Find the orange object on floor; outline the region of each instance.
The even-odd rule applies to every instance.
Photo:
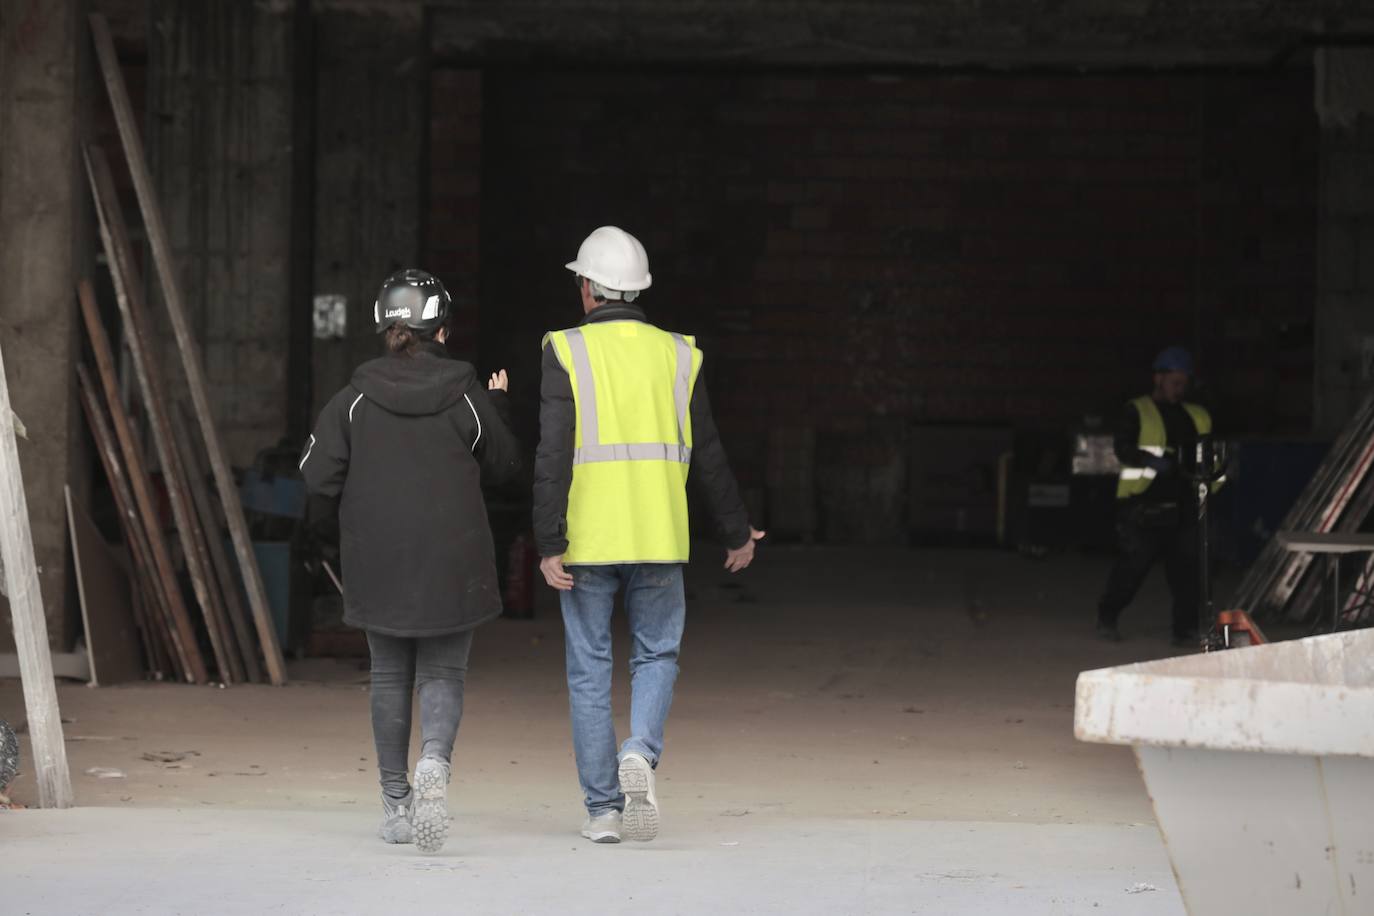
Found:
[[[1234,610],[1225,610],[1218,612],[1215,628],[1219,636],[1229,627],[1228,645],[1233,648],[1264,644],[1269,642],[1258,626],[1246,611],[1238,609]]]

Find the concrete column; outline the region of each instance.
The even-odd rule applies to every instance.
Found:
[[[63,489],[76,467],[78,413],[73,401],[77,323],[74,286],[82,271],[89,271],[88,196],[78,166],[78,144],[86,120],[88,43],[84,1],[78,0],[0,0],[0,279],[0,335],[13,409],[27,427],[28,440],[18,444],[51,644],[62,649],[74,638],[75,625],[68,617],[66,528]],[[11,651],[11,630],[6,607],[0,651]]]
[[[174,252],[180,269],[191,322],[202,348],[215,417],[233,463],[249,464],[259,449],[276,444],[286,431],[290,310],[311,306],[290,300],[292,189],[292,6],[219,0],[195,3],[155,0],[149,30],[149,152]],[[165,332],[160,349],[163,372],[177,391],[182,371],[163,311],[155,308]]]
[[[1315,320],[1315,431],[1331,436],[1347,421],[1360,401],[1374,386],[1374,48],[1326,49],[1317,54],[1317,106],[1322,126],[1319,213],[1318,285]]]

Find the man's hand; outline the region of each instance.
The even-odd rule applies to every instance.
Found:
[[[563,565],[563,556],[542,558],[540,568],[548,585],[556,590],[563,591],[571,591],[574,587],[575,581],[572,575],[566,571]]]
[[[488,386],[489,390],[497,390],[509,392],[509,381],[507,371],[503,369],[497,372],[492,375]]]
[[[727,551],[727,556],[725,564],[725,568],[732,573],[737,573],[748,567],[754,559],[756,542],[765,537],[766,533],[750,527],[750,539],[742,547]]]

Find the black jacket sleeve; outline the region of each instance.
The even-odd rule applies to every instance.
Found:
[[[481,467],[484,483],[495,485],[507,483],[519,473],[523,463],[521,445],[511,430],[511,418],[508,393],[498,390],[488,390],[476,384],[466,393],[478,422],[478,432],[473,445],[473,452]]]
[[[566,516],[573,471],[576,414],[569,375],[559,361],[553,347],[545,346],[542,363],[540,437],[535,463],[533,498],[533,513],[536,547],[542,557],[562,556],[568,549]]]
[[[337,554],[340,536],[338,513],[341,493],[347,476],[350,452],[347,418],[347,409],[357,392],[349,386],[328,402],[317,421],[316,428],[307,440],[300,463],[300,469],[308,493],[305,526],[308,533],[324,553]]]
[[[349,404],[359,393],[349,387],[342,390],[326,404],[304,448],[299,467],[308,493],[317,496],[336,498],[341,494],[348,471],[350,451],[347,418]]]
[[[704,379],[699,379],[694,389],[690,406],[693,437],[693,447],[689,480],[706,503],[712,516],[718,538],[729,550],[743,547],[750,539],[750,526],[747,509],[741,497],[736,479],[732,472],[713,417]]]
[[[1142,467],[1147,464],[1146,455],[1139,449],[1140,425],[1140,415],[1134,404],[1128,403],[1118,419],[1114,432],[1114,451],[1118,460],[1125,467]]]

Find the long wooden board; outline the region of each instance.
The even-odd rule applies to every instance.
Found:
[[[160,625],[154,622],[151,610],[148,605],[149,599],[143,591],[134,591],[134,609],[146,636],[146,650],[150,661],[150,673],[158,680],[164,679],[169,671],[175,670],[169,660]]]
[[[201,684],[208,683],[209,676],[198,646],[195,631],[183,602],[174,566],[162,532],[145,463],[122,404],[109,341],[101,321],[90,284],[83,280],[79,285],[79,297],[86,326],[95,356],[107,407],[131,480],[136,501],[150,539],[154,557],[165,593],[171,603],[172,624],[171,635],[189,680]],[[78,364],[78,373],[85,373],[85,367]]]
[[[109,546],[84,510],[73,502],[70,486],[65,486],[64,492],[71,545],[75,564],[78,592],[91,668],[91,683],[98,687],[141,680],[143,671],[139,638],[131,598],[131,584]]]
[[[145,671],[155,679],[160,680],[166,676],[167,668],[164,659],[159,655],[155,636],[151,629],[146,610],[147,594],[145,590],[137,580],[136,571],[130,590],[130,603],[143,652]]]
[[[102,14],[91,13],[90,22],[97,55],[136,192],[172,327],[186,375],[188,389],[205,445],[234,547],[270,681],[275,685],[286,684],[287,674],[266,592],[257,563],[237,487],[212,414],[201,357],[186,317],[181,287],[139,132],[107,21]]]
[[[140,626],[145,638],[145,646],[151,670],[155,673],[172,673],[179,678],[185,675],[176,653],[165,651],[169,647],[167,630],[171,621],[169,603],[164,593],[143,521],[139,515],[130,482],[122,464],[118,446],[87,374],[83,371],[78,373],[79,398],[100,459],[114,496],[140,588],[142,600],[136,595],[135,607],[140,616]]]
[[[257,656],[253,634],[249,633],[247,616],[240,599],[238,581],[220,535],[213,505],[205,481],[204,469],[200,462],[190,431],[180,412],[174,407],[171,412],[173,430],[188,473],[188,481],[193,502],[205,528],[214,573],[220,585],[230,621],[242,652],[248,680],[260,683],[263,679],[263,672]]]

